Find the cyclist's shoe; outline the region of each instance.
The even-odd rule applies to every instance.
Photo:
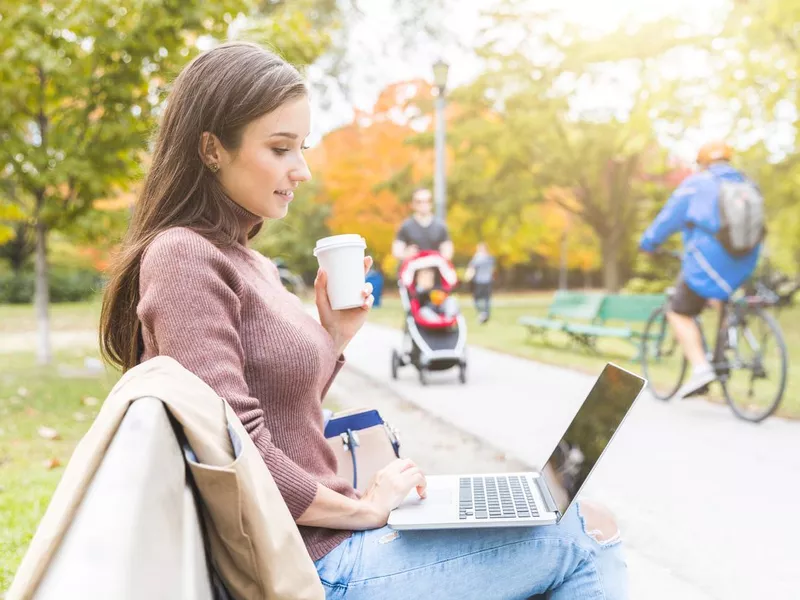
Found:
[[[702,392],[707,391],[708,385],[717,379],[716,373],[711,365],[702,365],[704,366],[694,368],[689,379],[680,389],[676,395],[676,399],[682,399]]]
[[[695,396],[703,396],[707,394],[710,390],[710,384],[707,384],[693,392],[687,394],[684,398]]]

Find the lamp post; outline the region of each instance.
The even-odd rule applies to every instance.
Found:
[[[449,65],[440,58],[433,66],[434,81],[436,93],[435,108],[435,161],[434,184],[434,198],[437,217],[445,222],[446,216],[446,184],[445,161],[445,94]]]

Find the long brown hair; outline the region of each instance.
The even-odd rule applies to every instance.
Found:
[[[169,228],[179,226],[191,228],[222,248],[236,243],[236,218],[216,177],[204,164],[201,153],[201,139],[204,132],[214,133],[228,152],[236,152],[241,144],[243,130],[250,122],[307,93],[307,89],[299,72],[278,56],[254,44],[235,42],[221,45],[200,55],[184,68],[174,81],[156,140],[151,165],[122,247],[111,267],[110,278],[104,293],[100,322],[100,349],[105,360],[127,370],[137,364],[143,350],[141,327],[137,314],[140,262],[147,247],[158,234]],[[252,238],[260,228],[260,223],[247,234]]]

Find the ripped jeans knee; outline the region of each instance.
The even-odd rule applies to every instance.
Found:
[[[593,502],[581,501],[578,507],[581,522],[583,526],[584,533],[600,545],[604,547],[618,543],[622,540],[619,529],[613,514],[603,505]]]

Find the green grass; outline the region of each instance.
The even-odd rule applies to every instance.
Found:
[[[50,307],[51,330],[56,331],[73,331],[94,329],[98,326],[101,304],[101,299],[99,296],[89,302],[54,304]],[[36,319],[33,305],[8,305],[2,304],[0,308],[0,335],[6,334],[32,332],[36,331]]]
[[[95,379],[68,379],[58,376],[56,367],[37,366],[33,354],[0,354],[0,591],[7,589],[42,516],[75,446],[96,416],[100,405],[88,406],[81,401],[87,396],[103,400],[118,377],[114,371]],[[86,354],[79,351],[57,353],[57,363],[79,368]],[[73,306],[71,310],[60,313],[59,319],[81,316],[93,308]],[[41,427],[50,427],[58,432],[59,440],[44,440],[37,431]],[[5,323],[6,307],[0,307],[0,323]],[[53,468],[47,463],[56,459],[61,466]]]
[[[598,344],[599,354],[592,353],[575,345],[564,333],[548,333],[545,340],[539,339],[531,340],[523,327],[516,322],[522,315],[545,316],[552,294],[533,293],[529,294],[499,294],[494,296],[491,322],[484,325],[479,324],[470,296],[458,296],[462,311],[467,321],[468,344],[482,347],[555,365],[564,366],[596,375],[607,361],[614,361],[624,367],[640,372],[641,364],[631,360],[636,352],[635,347],[629,342],[613,339],[601,339]],[[792,366],[792,357],[800,355],[800,306],[782,312],[779,321],[789,350],[789,375],[787,388],[777,414],[787,417],[800,418],[800,377]],[[402,308],[399,297],[390,295],[383,298],[383,306],[370,312],[370,322],[401,328],[403,323]],[[654,384],[661,388],[677,377],[672,363],[656,369],[652,377]],[[711,319],[706,319],[706,330],[711,329]],[[711,400],[722,401],[718,396]],[[610,322],[611,326],[623,324]]]

